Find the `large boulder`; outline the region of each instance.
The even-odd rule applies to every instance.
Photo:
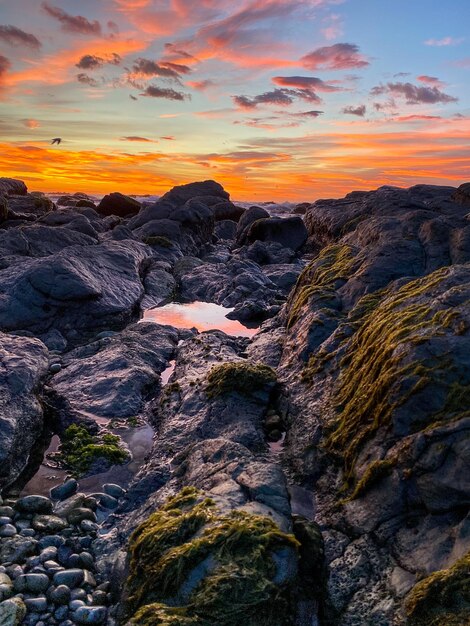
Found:
[[[257,220],[250,225],[245,234],[245,239],[246,243],[252,243],[257,240],[271,242],[276,242],[295,251],[301,248],[306,242],[308,235],[305,225],[301,217],[282,218],[274,217]]]
[[[231,220],[235,222],[238,222],[245,212],[244,208],[236,205],[229,201],[225,201],[223,202],[219,202],[215,204],[211,207],[214,214],[214,217],[216,222],[224,220]]]
[[[42,432],[43,424],[43,413],[39,395],[42,380],[48,372],[48,352],[43,343],[35,339],[7,335],[0,332],[0,394],[2,410],[0,416],[0,489],[12,482],[20,473],[26,465],[30,451]]]
[[[212,180],[205,180],[207,181],[195,182],[184,185],[176,186],[166,193],[161,198],[162,201],[167,201],[176,205],[182,205],[187,201],[193,198],[206,196],[207,197],[217,198],[219,202],[229,200],[230,196],[223,188],[220,184]],[[213,200],[211,204],[215,204]]]
[[[105,216],[115,215],[121,217],[125,217],[135,215],[141,210],[141,204],[135,199],[117,192],[112,193],[104,196],[100,202],[97,208],[98,213]]]
[[[101,339],[69,352],[62,362],[63,370],[53,377],[51,387],[57,396],[65,400],[70,410],[77,414],[83,412],[101,417],[115,418],[134,417],[140,414],[146,404],[158,391],[159,374],[166,366],[175,348],[179,338],[176,330],[168,326],[161,326],[152,322],[142,322],[130,326],[122,333]]]
[[[2,177],[0,177],[0,195],[7,195],[5,196],[14,195],[27,195],[27,188],[26,184],[22,181],[17,179]]]
[[[151,249],[139,242],[129,240],[124,242],[109,241],[98,245],[76,245],[68,247],[55,254],[39,259],[24,258],[0,271],[0,328],[7,330],[23,329],[42,334],[53,328],[57,329],[68,339],[76,338],[83,332],[109,325],[118,327],[127,322],[136,314],[136,309],[144,294],[141,275],[151,256]]]
[[[451,198],[457,203],[470,209],[470,183],[465,183],[460,185],[458,189],[452,194]]]
[[[260,219],[270,218],[270,214],[264,209],[260,207],[256,206],[252,206],[243,214],[238,222],[236,236],[238,245],[242,245],[244,242],[244,234],[252,223]]]

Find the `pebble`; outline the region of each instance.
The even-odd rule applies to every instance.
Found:
[[[0,516],[4,516],[6,517],[13,518],[13,517],[15,513],[14,509],[10,506],[0,506]]]
[[[34,598],[26,598],[24,601],[26,606],[29,611],[41,613],[47,610],[47,600],[45,596],[41,595]]]
[[[80,527],[83,532],[85,532],[90,533],[95,532],[99,529],[99,525],[89,520],[84,520],[80,523]]]
[[[26,606],[22,599],[18,597],[14,597],[0,603],[0,624],[7,626],[16,626],[21,624],[26,614]]]
[[[40,539],[38,544],[41,550],[45,548],[50,546],[54,546],[58,548],[65,543],[65,539],[58,535],[46,535]]]
[[[16,510],[27,513],[37,513],[48,514],[52,512],[52,503],[49,498],[39,495],[28,495],[19,499],[16,503]]]
[[[99,493],[101,494],[97,494],[100,506],[106,509],[110,509],[112,510],[118,507],[118,500],[114,497],[106,493]]]
[[[69,610],[67,606],[62,606],[58,608],[57,608],[54,613],[54,617],[59,620],[61,620],[65,619],[68,615]]]
[[[58,586],[61,585],[66,585],[70,588],[72,588],[80,586],[84,580],[84,570],[76,568],[78,569],[68,569],[55,573],[53,579],[54,584]]]
[[[29,573],[27,574],[23,574],[17,577],[14,582],[14,587],[15,591],[20,592],[41,593],[46,591],[50,583],[49,577],[45,574],[39,573]]]
[[[69,608],[74,611],[79,608],[86,606],[84,600],[78,599],[74,600],[72,600],[69,604]]]
[[[97,606],[95,607],[81,607],[76,610],[73,616],[74,620],[80,624],[101,624],[105,621],[107,613],[106,607],[102,606]]]
[[[3,525],[7,524],[11,524],[12,522],[12,521],[11,517],[7,516],[0,516],[0,526]]]
[[[62,484],[52,488],[50,491],[50,497],[55,500],[63,500],[75,494],[78,490],[78,482],[72,478],[67,480]]]
[[[71,600],[81,600],[85,599],[87,594],[86,594],[85,590],[80,588],[76,588],[71,591]]]
[[[124,496],[126,492],[122,487],[116,484],[112,483],[107,483],[103,485],[103,489],[104,493],[105,493],[117,499],[118,499]]]
[[[69,603],[71,599],[71,590],[67,585],[61,584],[54,588],[50,591],[49,596],[51,600],[57,604],[61,604],[65,605]]]
[[[52,363],[54,364],[50,365],[49,370],[51,374],[56,374],[60,372],[62,368],[62,365],[59,363]]]
[[[2,526],[0,526],[0,537],[4,538],[11,537],[12,537],[17,534],[17,531],[15,527],[11,524],[6,524]]]
[[[79,564],[82,568],[93,571],[95,568],[94,560],[92,555],[88,552],[84,551],[79,556]]]
[[[94,512],[88,508],[83,507],[79,507],[71,510],[68,514],[67,517],[69,523],[74,525],[78,525],[84,520],[88,520],[96,523],[96,516]]]
[[[24,528],[20,530],[20,535],[26,537],[31,537],[35,536],[36,532],[34,529],[30,528]]]
[[[32,522],[32,525],[34,529],[40,532],[50,532],[54,533],[62,530],[67,527],[67,523],[61,518],[57,516],[53,515],[35,515]]]
[[[45,563],[47,561],[53,561],[57,558],[58,550],[56,546],[48,546],[42,550],[39,556],[39,559],[41,563]]]

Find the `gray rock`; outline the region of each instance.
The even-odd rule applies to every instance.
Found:
[[[11,524],[5,524],[1,526],[0,527],[0,537],[5,538],[14,536],[17,532],[16,527]]]
[[[32,525],[34,529],[40,532],[54,533],[62,530],[67,527],[67,522],[61,518],[57,516],[53,515],[35,515],[33,519]]]
[[[71,589],[77,587],[81,585],[84,579],[84,571],[81,569],[76,568],[72,569],[67,569],[56,573],[53,578],[53,582],[56,587],[63,585],[68,587]]]
[[[28,495],[19,499],[16,503],[16,509],[21,512],[26,513],[48,514],[52,512],[52,503],[49,498],[39,495]]]
[[[4,539],[0,545],[0,562],[3,563],[11,562],[16,563],[23,563],[30,556],[35,554],[38,542],[32,538],[16,535],[15,537]]]
[[[71,590],[66,584],[62,584],[57,586],[50,591],[49,596],[52,601],[57,604],[63,605],[67,605],[70,601],[71,595]]]
[[[11,195],[27,195],[27,188],[26,184],[22,181],[18,179],[9,178],[5,177],[0,177],[0,194],[8,196]]]
[[[39,573],[28,573],[17,577],[14,582],[14,587],[16,592],[28,592],[34,594],[40,594],[46,591],[50,583],[49,577],[45,574]]]
[[[32,598],[25,598],[24,602],[28,610],[27,611],[40,613],[46,611],[48,605],[46,597],[42,595]]]
[[[0,624],[3,626],[19,626],[22,622],[26,614],[26,606],[22,599],[18,597],[14,597],[0,603]]]
[[[16,478],[25,466],[32,446],[41,434],[43,425],[43,411],[37,395],[41,383],[47,372],[48,361],[47,350],[41,342],[35,339],[11,336],[0,333],[0,360],[1,364],[0,385],[2,392],[2,412],[0,416],[0,488]],[[2,507],[1,514],[7,514],[8,507]]]
[[[51,499],[56,500],[63,500],[75,494],[78,490],[78,482],[74,478],[70,478],[62,484],[52,488],[50,491],[50,495]]]
[[[251,243],[257,240],[276,242],[295,251],[300,249],[306,242],[308,235],[307,229],[301,217],[295,216],[296,217],[284,218],[273,217],[258,220],[252,223],[247,229],[244,235],[244,242]]]
[[[102,624],[106,620],[107,612],[106,607],[100,606],[94,607],[80,607],[75,611],[73,616],[75,620],[78,624]]]
[[[103,486],[103,491],[114,498],[118,499],[124,496],[126,492],[125,491],[121,486],[113,483],[105,483]]]

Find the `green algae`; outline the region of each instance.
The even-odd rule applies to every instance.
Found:
[[[449,569],[435,572],[416,584],[408,595],[405,602],[405,610],[407,618],[407,626],[467,626],[470,622],[470,551]]]
[[[380,428],[389,424],[394,411],[412,396],[438,377],[440,372],[448,372],[449,363],[444,360],[430,365],[414,361],[408,362],[403,358],[406,351],[402,348],[408,344],[418,345],[440,335],[457,330],[459,313],[449,309],[434,311],[428,303],[417,303],[412,301],[419,295],[427,293],[448,275],[447,267],[423,278],[408,282],[394,294],[390,294],[367,314],[362,324],[350,340],[340,364],[341,372],[334,394],[334,403],[338,412],[338,416],[325,443],[325,449],[342,457],[347,481],[352,478],[357,455],[364,444]],[[457,396],[457,406],[462,403]]]
[[[226,394],[235,392],[248,396],[259,391],[264,390],[277,381],[276,372],[270,367],[265,365],[259,364],[254,365],[242,362],[231,362],[214,366],[210,371],[207,378],[208,382],[206,392],[209,398],[214,398]]]
[[[303,308],[309,300],[315,298],[320,301],[328,301],[334,298],[334,291],[337,286],[338,281],[346,281],[351,275],[355,262],[352,246],[334,244],[325,247],[315,259],[303,270],[298,279],[289,304],[289,314],[287,322],[287,328],[291,328],[298,318]]]
[[[129,541],[130,565],[127,583],[128,596],[126,608],[131,624],[149,626],[160,624],[166,625],[231,626],[283,626],[291,623],[286,588],[274,582],[277,569],[273,554],[287,548],[296,551],[299,545],[294,536],[282,532],[271,519],[238,511],[224,513],[218,510],[213,501],[194,488],[187,487],[165,504],[134,531]],[[187,583],[195,578],[192,584]]]
[[[94,462],[100,459],[104,459],[111,464],[121,464],[129,460],[129,456],[127,451],[119,445],[120,439],[117,435],[109,434],[105,434],[99,437],[92,435],[82,426],[73,424],[66,429],[61,439],[59,460],[69,469],[73,475],[77,477],[86,474],[90,469]]]
[[[150,246],[158,246],[162,247],[169,248],[173,247],[173,243],[167,237],[161,236],[150,236],[143,239],[143,243]]]

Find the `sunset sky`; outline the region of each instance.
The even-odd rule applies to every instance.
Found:
[[[175,184],[212,178],[222,183],[236,200],[304,200],[340,196],[353,189],[371,189],[383,184],[409,186],[418,182],[457,185],[470,179],[470,0],[303,0],[49,0],[0,0],[0,175],[24,179],[31,190],[140,193],[159,194]],[[54,136],[64,139],[60,145],[49,144]]]

